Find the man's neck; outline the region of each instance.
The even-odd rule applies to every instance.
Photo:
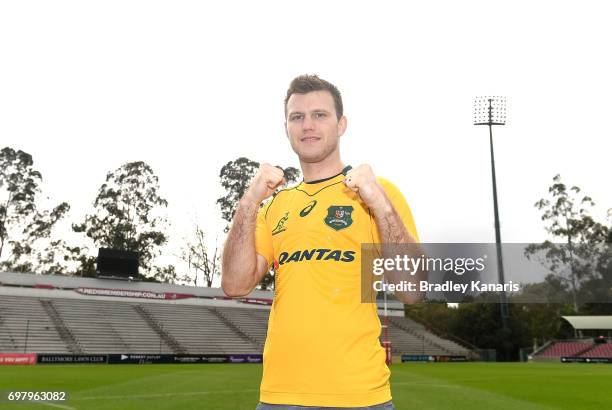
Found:
[[[305,182],[310,182],[328,178],[340,174],[345,167],[341,160],[337,159],[339,160],[327,163],[307,163],[301,162],[301,166],[303,177]]]

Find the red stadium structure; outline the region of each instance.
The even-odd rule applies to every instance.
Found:
[[[567,340],[556,340],[550,341],[534,352],[531,356],[532,361],[593,361],[593,359],[601,359],[600,362],[612,362],[612,337],[608,337],[602,336],[605,334],[609,336],[612,331],[612,316],[562,316],[583,336],[581,339]],[[588,337],[584,335],[589,333],[593,334]]]

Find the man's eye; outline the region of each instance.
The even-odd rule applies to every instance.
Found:
[[[290,118],[291,121],[294,121],[299,120],[303,117],[300,115],[292,115]]]
[[[318,118],[323,118],[327,115],[326,114],[321,112],[319,113],[315,113],[315,117]]]

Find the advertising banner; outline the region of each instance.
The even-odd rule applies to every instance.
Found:
[[[4,354],[0,353],[0,365],[32,365],[36,364],[36,354],[32,353],[26,354],[16,354],[18,353]]]
[[[102,296],[125,297],[136,298],[153,299],[172,300],[183,299],[195,297],[193,294],[186,294],[171,292],[159,292],[136,290],[116,289],[90,288],[80,287],[75,289],[76,292],[82,294],[96,296]]]
[[[107,364],[107,355],[95,354],[90,355],[68,354],[38,354],[37,364]]]
[[[236,355],[216,354],[136,354],[127,353],[123,354],[93,354],[89,355],[85,354],[81,355],[73,354],[43,354],[21,355],[17,354],[5,355],[0,355],[0,364],[106,364],[180,364],[203,363],[263,363],[263,358],[261,354],[240,354]],[[3,359],[3,356],[19,356],[20,363],[12,363],[15,359]],[[25,363],[23,356],[32,356],[33,363]],[[8,360],[9,362],[3,363],[2,360]]]
[[[564,363],[612,363],[612,358],[608,357],[595,358],[593,357],[561,357],[561,362]]]
[[[242,354],[238,355],[206,354],[199,355],[195,354],[110,354],[108,357],[108,364],[158,364],[183,363],[187,364],[194,363],[262,363],[263,359],[261,354]]]
[[[455,355],[405,355],[407,354],[401,356],[401,361],[404,362],[464,362],[468,361],[467,356]]]

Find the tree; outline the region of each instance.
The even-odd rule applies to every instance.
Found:
[[[195,273],[193,280],[193,284],[197,287],[197,277],[201,273],[206,286],[211,287],[215,276],[220,275],[220,256],[216,244],[213,253],[211,254],[206,244],[206,235],[202,228],[196,224],[193,238],[187,242],[181,253],[181,259],[188,263],[189,270],[193,269]]]
[[[220,175],[220,180],[221,186],[226,190],[226,195],[218,199],[217,202],[220,206],[223,219],[227,222],[224,232],[227,233],[234,215],[238,203],[248,188],[251,180],[255,176],[260,164],[245,157],[241,157],[233,161],[230,161],[221,168]],[[284,171],[286,183],[281,189],[288,185],[296,182],[300,176],[300,171],[293,167],[287,167]]]
[[[86,246],[81,245],[69,246],[64,243],[64,258],[66,262],[71,262],[74,267],[74,270],[66,273],[77,275],[84,277],[96,277],[96,257],[90,255],[90,249]]]
[[[42,179],[41,174],[33,168],[33,160],[31,155],[20,150],[16,151],[9,147],[5,147],[0,152],[0,187],[2,196],[0,204],[0,258],[3,252],[5,243],[11,229],[24,221],[24,219],[34,214],[36,210],[35,201],[36,195],[39,191],[39,185]]]
[[[154,268],[154,274],[153,278],[156,282],[163,283],[167,283],[172,284],[176,282],[178,278],[175,266],[170,264],[170,265],[160,267],[156,266]]]
[[[589,209],[595,205],[594,201],[587,195],[580,195],[581,189],[575,185],[569,188],[561,181],[560,175],[556,175],[553,179],[553,183],[549,188],[550,199],[544,198],[535,203],[535,207],[542,211],[542,220],[546,222],[545,230],[552,236],[553,240],[561,240],[560,245],[548,240],[540,244],[530,245],[526,250],[526,255],[531,258],[543,255],[547,267],[556,275],[568,284],[575,313],[579,308],[579,299],[589,299],[588,285],[583,287],[584,293],[579,298],[580,286],[599,279],[597,272],[601,271],[605,272],[606,259],[609,254],[609,248],[606,243],[610,234],[610,228],[594,220],[589,214]]]
[[[249,186],[250,181],[256,173],[259,167],[259,163],[244,157],[241,157],[233,161],[230,161],[222,167],[219,175],[220,179],[221,185],[226,191],[226,195],[217,199],[217,203],[220,205],[222,218],[227,222],[223,232],[227,233],[234,215],[237,205],[239,201],[245,193]]]
[[[218,199],[217,202],[221,208],[222,218],[227,222],[224,232],[228,232],[237,206],[239,201],[245,193],[249,186],[251,179],[255,176],[260,164],[245,157],[241,157],[233,161],[230,161],[221,168],[220,175],[220,181],[222,186],[226,191],[226,195]],[[297,181],[301,174],[299,170],[293,167],[288,167],[283,169],[286,182],[274,195],[280,190]],[[261,280],[260,285],[263,290],[273,287],[273,269]]]
[[[2,267],[18,271],[29,272],[36,270],[55,273],[63,269],[53,261],[53,268],[50,267],[57,251],[61,249],[62,241],[54,241],[50,240],[51,232],[56,223],[64,217],[71,207],[65,201],[50,210],[41,209],[37,205],[37,197],[40,192],[41,173],[34,169],[32,156],[20,150],[16,151],[8,146],[0,150],[0,260],[8,244],[10,247],[9,257],[2,263]],[[46,240],[46,247],[36,253],[37,245]]]
[[[94,212],[87,215],[84,223],[73,225],[73,231],[78,232],[84,232],[94,243],[98,247],[102,247],[139,252],[140,256],[139,263],[143,272],[153,274],[157,273],[152,266],[152,260],[159,252],[159,248],[167,242],[167,237],[164,231],[167,222],[162,212],[167,206],[167,201],[158,195],[159,185],[158,178],[154,173],[150,166],[140,161],[127,163],[107,174],[105,183],[101,185],[94,203]],[[167,269],[159,275],[166,277],[172,276],[170,270]]]

